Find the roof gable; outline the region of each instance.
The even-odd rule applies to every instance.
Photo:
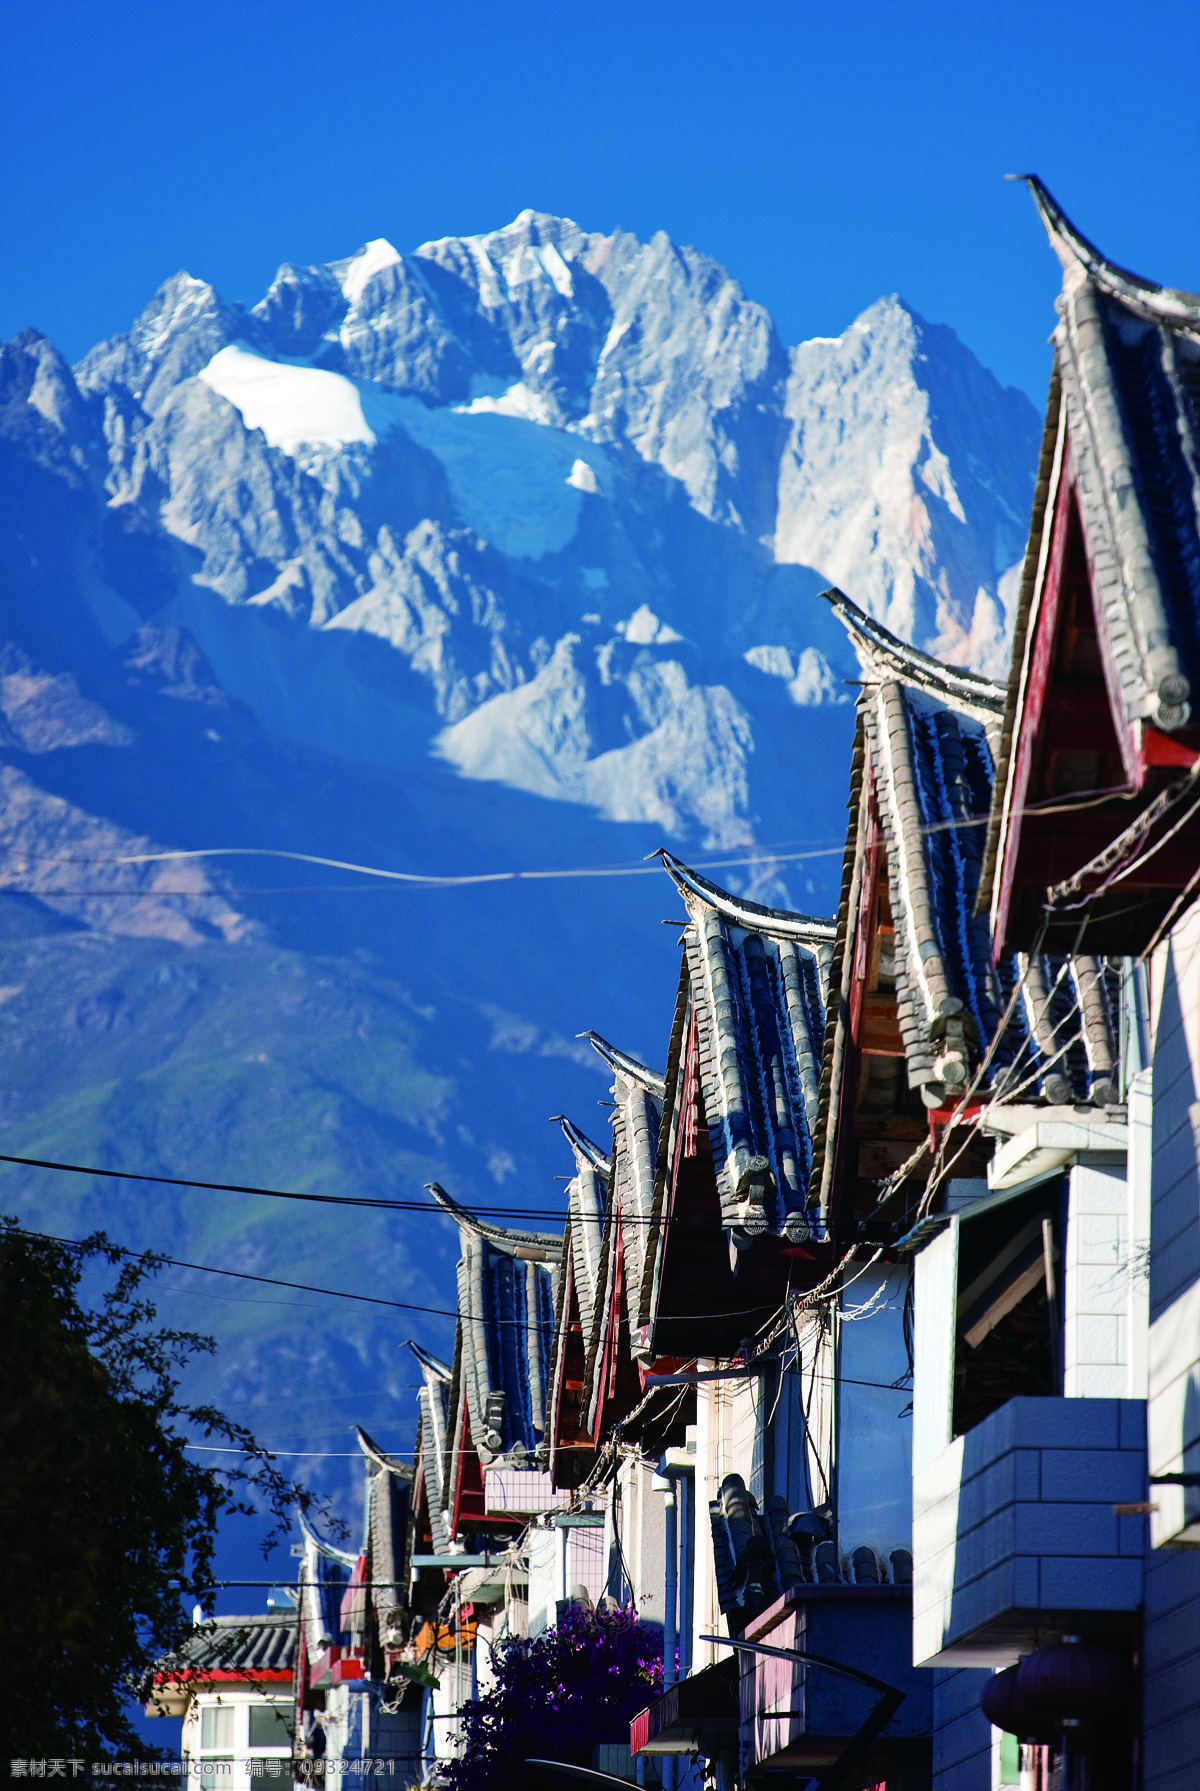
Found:
[[[996,943],[1031,944],[1049,911],[1049,943],[1069,944],[1080,915],[1044,891],[1077,878],[1088,894],[1089,943],[1103,951],[1142,950],[1181,883],[1179,849],[1159,857],[1146,876],[1127,881],[1113,901],[1094,900],[1101,877],[1088,869],[1102,848],[1123,833],[1145,802],[1200,754],[1193,698],[1200,689],[1200,298],[1154,285],[1109,262],[1076,230],[1039,181],[1026,177],[1063,269],[1054,365],[1032,521],[1017,610],[1011,672],[998,758],[997,793],[979,899],[990,907]],[[1079,796],[1078,813],[1065,816],[1061,798]],[[1039,804],[1056,815],[1049,827],[1035,814]],[[1092,656],[1079,660],[1077,640]]]

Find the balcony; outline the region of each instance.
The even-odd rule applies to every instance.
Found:
[[[902,1773],[905,1765],[926,1762],[931,1720],[931,1680],[912,1666],[910,1589],[905,1584],[797,1586],[746,1626],[745,1639],[777,1648],[802,1651],[863,1672],[905,1694],[903,1702],[874,1743],[870,1757],[878,1779]],[[821,1774],[844,1754],[875,1707],[878,1693],[827,1666],[765,1656],[742,1655],[740,1682],[741,1727],[746,1763]]]
[[[1114,1513],[1113,1505],[1146,1500],[1146,1409],[1143,1400],[1022,1396],[1010,1400],[914,1470],[913,1658],[919,1665],[1000,1667],[1031,1651],[1047,1631],[1075,1631],[1094,1635],[1125,1630],[1141,1601],[1145,1518]]]

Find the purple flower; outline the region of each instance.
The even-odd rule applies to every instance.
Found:
[[[526,1791],[530,1780],[524,1761],[533,1756],[588,1766],[594,1748],[601,1743],[627,1740],[629,1721],[662,1691],[662,1637],[639,1621],[633,1609],[596,1612],[576,1606],[557,1625],[533,1639],[509,1638],[494,1650],[495,1685],[486,1695],[463,1706],[460,1730],[464,1745],[463,1758],[446,1765],[446,1775],[458,1791]]]

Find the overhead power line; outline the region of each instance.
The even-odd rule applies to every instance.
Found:
[[[395,1200],[362,1196],[343,1196],[280,1190],[253,1185],[227,1184],[193,1178],[174,1177],[40,1159],[25,1156],[0,1153],[0,1162],[68,1173],[214,1191],[231,1192],[279,1199],[390,1211],[409,1211],[441,1216],[441,1209],[428,1202]],[[512,1217],[542,1218],[560,1223],[566,1223],[567,1214],[540,1209],[520,1209],[512,1207],[480,1206],[469,1209],[472,1215],[482,1213]]]
[[[70,865],[123,866],[218,858],[264,858],[313,865],[417,887],[440,888],[508,882],[662,875],[660,865],[646,863],[604,866],[506,870],[460,874],[433,874],[402,871],[283,849],[243,847],[211,847],[97,857],[67,853],[41,855],[13,850],[11,856],[18,861]],[[763,847],[749,854],[702,861],[693,868],[703,870],[768,865],[843,854],[844,843],[783,852]],[[141,892],[150,895],[156,893],[152,885]],[[110,892],[94,891],[97,896]]]
[[[454,1215],[430,1202],[410,1201],[363,1196],[331,1195],[281,1190],[246,1184],[228,1184],[193,1178],[174,1177],[33,1158],[28,1156],[0,1153],[0,1162],[67,1173],[213,1191],[229,1192],[270,1198],[391,1212],[409,1212],[454,1219]],[[462,1210],[469,1220],[486,1214],[490,1219],[537,1220],[565,1225],[571,1215],[560,1210],[491,1205],[473,1205]],[[639,1222],[652,1229],[660,1226],[662,1221],[648,1217]],[[628,1228],[638,1221],[635,1216],[622,1214],[622,1224]]]
[[[116,1245],[108,1245],[122,1256],[135,1259],[145,1255],[151,1255],[157,1263],[200,1272],[377,1305],[402,1310],[455,1318],[460,1316],[456,1309],[437,1308],[341,1290],[337,1290],[208,1265],[201,1265],[164,1256],[151,1249],[141,1251]],[[72,1248],[85,1248],[84,1241],[13,1227],[18,1235],[57,1243]]]

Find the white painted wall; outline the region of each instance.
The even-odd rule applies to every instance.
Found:
[[[562,1595],[562,1532],[545,1527],[533,1526],[528,1533],[529,1593],[528,1634],[534,1638],[554,1622],[556,1601]]]
[[[913,1400],[912,1468],[914,1472],[942,1453],[951,1440],[958,1270],[958,1218],[952,1217],[948,1227],[937,1235],[915,1258],[915,1380]]]
[[[1151,1304],[1154,1315],[1148,1346],[1148,1441],[1150,1474],[1200,1471],[1200,1239],[1197,1234],[1200,1205],[1200,947],[1200,908],[1192,907],[1153,958],[1151,983],[1154,1026],[1153,1090]],[[1200,1494],[1197,1489],[1158,1484],[1153,1491],[1158,1510],[1150,1517],[1153,1547],[1200,1547]]]
[[[1063,1392],[1069,1398],[1125,1398],[1129,1379],[1129,1193],[1123,1169],[1079,1164],[1070,1170],[1066,1249],[1063,1264]]]

